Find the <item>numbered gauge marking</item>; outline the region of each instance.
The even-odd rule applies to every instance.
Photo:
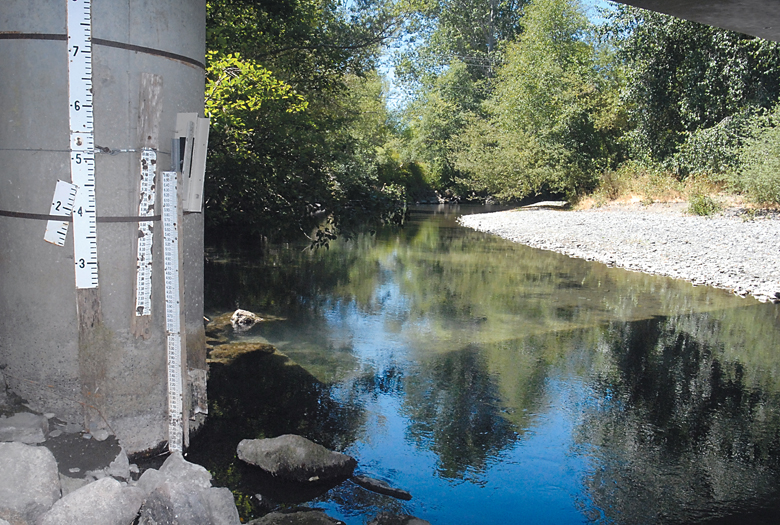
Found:
[[[177,172],[162,172],[162,205],[163,243],[167,348],[168,392],[169,426],[169,441],[168,446],[170,451],[181,451],[183,447],[183,413],[182,394],[181,341],[179,267],[179,240],[178,223]]]
[[[152,293],[153,231],[153,221],[140,221],[138,229],[136,279],[136,316],[151,315]],[[153,216],[155,211],[156,185],[156,152],[152,149],[145,148],[142,152],[141,159],[141,173],[139,211],[139,217],[148,217]]]
[[[72,214],[78,187],[66,181],[58,180],[56,184],[49,215],[64,216],[68,216]],[[65,240],[69,226],[69,221],[60,221],[52,219],[48,221],[44,237],[45,241],[58,246],[64,246]]]
[[[76,288],[96,288],[98,283],[97,239],[95,185],[94,133],[92,80],[91,17],[91,0],[69,0],[67,4],[69,105],[71,182],[78,187],[73,209],[74,256]]]

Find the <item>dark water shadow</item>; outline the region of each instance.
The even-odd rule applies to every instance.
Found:
[[[188,459],[205,467],[212,473],[216,485],[230,487],[234,492],[247,496],[259,493],[278,503],[298,503],[310,500],[327,491],[339,482],[301,484],[287,483],[263,474],[257,469],[243,464],[236,456],[236,448],[241,439],[268,438],[286,434],[298,434],[333,450],[342,450],[353,441],[362,416],[361,408],[340,403],[332,399],[329,388],[285,355],[277,352],[273,354],[255,353],[242,355],[228,365],[212,364],[209,381],[209,418],[203,429],[192,441],[188,454]]]

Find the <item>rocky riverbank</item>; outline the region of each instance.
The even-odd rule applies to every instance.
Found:
[[[773,212],[751,214],[744,210],[732,208],[712,217],[690,216],[685,203],[641,205],[614,205],[587,210],[565,211],[537,207],[484,214],[467,215],[458,219],[462,225],[480,231],[491,233],[515,242],[617,267],[686,280],[696,285],[706,285],[729,290],[740,296],[751,295],[761,301],[780,302],[780,265],[777,260],[780,247],[780,214]]]
[[[232,491],[224,487],[214,487],[211,473],[203,466],[187,461],[179,452],[145,461],[141,466],[132,463],[117,439],[106,430],[88,431],[79,424],[58,419],[55,414],[38,414],[30,411],[19,397],[8,391],[2,370],[0,370],[0,525],[237,525],[242,524]],[[272,439],[242,441],[237,450],[238,455],[249,464],[269,473],[270,484],[290,485],[288,478],[294,479],[319,495],[348,480],[366,490],[401,500],[411,499],[411,495],[384,482],[364,475],[352,476],[357,460],[328,450],[299,436],[288,435]],[[269,505],[268,498],[256,493],[257,502],[266,508],[266,514],[248,525],[344,525],[316,508]],[[222,352],[214,362],[226,367],[238,356],[253,352],[266,353],[270,345],[231,344],[222,342],[213,352]],[[380,513],[368,521],[368,525],[430,525],[426,521],[407,515]],[[230,315],[226,313],[224,323],[230,324]]]

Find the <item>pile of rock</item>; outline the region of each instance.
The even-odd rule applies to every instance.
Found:
[[[178,452],[169,456],[159,470],[149,468],[136,480],[139,470],[137,466],[131,465],[127,456],[112,436],[107,436],[100,442],[87,432],[67,433],[60,428],[50,431],[50,427],[69,427],[55,424],[51,418],[26,412],[0,418],[0,517],[0,525],[56,525],[75,523],[82,525],[179,524],[237,525],[241,522],[230,489],[211,487],[211,476],[204,467],[187,462]],[[72,466],[78,463],[95,466],[96,456],[102,456],[108,450],[119,451],[105,465],[89,470]],[[82,443],[89,443],[93,446],[84,448]],[[63,456],[59,462],[54,454]]]

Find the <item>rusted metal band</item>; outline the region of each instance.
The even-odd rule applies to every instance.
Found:
[[[163,57],[178,61],[195,66],[205,71],[206,67],[204,63],[186,56],[152,48],[102,39],[96,38],[92,38],[92,43],[94,44],[126,50],[144,53]]]
[[[51,220],[66,222],[72,222],[72,215],[56,215],[40,214],[0,210],[0,216],[4,216],[8,217],[46,221]],[[122,223],[145,222],[159,222],[161,219],[161,215],[153,215],[148,217],[134,216],[98,216],[96,219],[98,223]]]
[[[67,41],[67,35],[63,34],[26,33],[9,32],[0,32],[0,40],[9,40],[13,39],[30,40],[44,40]]]
[[[91,38],[93,44],[153,55],[179,61],[199,68],[205,71],[206,67],[204,63],[195,59],[183,55],[148,47],[135,45],[97,38]],[[61,41],[67,41],[67,35],[62,34],[29,33],[7,32],[0,32],[0,40],[38,40]]]

